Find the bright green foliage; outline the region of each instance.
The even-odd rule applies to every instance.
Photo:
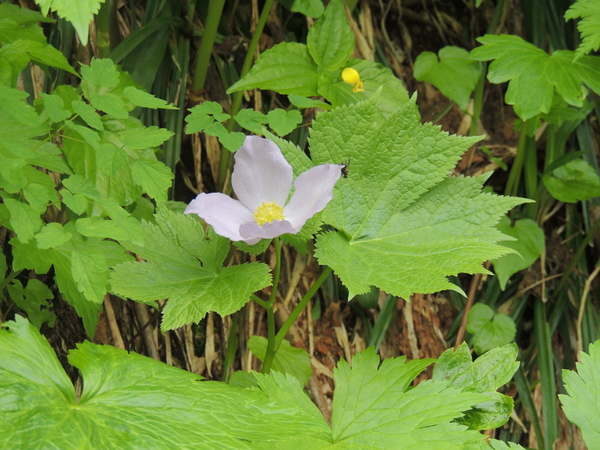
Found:
[[[286,111],[282,109],[276,109],[271,111],[267,114],[268,122],[271,129],[279,136],[284,136],[292,132],[302,121],[302,114],[297,110]]]
[[[107,287],[109,269],[114,265],[132,259],[119,244],[108,239],[140,245],[144,242],[140,223],[129,212],[144,193],[158,202],[164,201],[173,176],[170,170],[157,160],[153,149],[171,136],[172,132],[154,127],[146,128],[128,114],[138,105],[172,107],[138,90],[129,76],[121,71],[109,60],[92,60],[90,66],[82,66],[82,97],[74,87],[64,85],[35,101],[36,110],[23,101],[27,94],[0,84],[0,198],[0,221],[17,235],[11,242],[13,255],[12,270],[33,269],[41,276],[54,266],[54,279],[64,299],[73,305],[82,318],[88,335],[93,335]],[[31,280],[25,288],[14,282],[9,288],[14,301],[38,325],[54,316],[39,308],[49,296],[38,289],[36,280]],[[63,226],[57,222],[45,223],[44,216],[50,203],[63,211],[60,217],[69,219]],[[52,142],[57,129],[62,137],[62,148],[58,148]],[[54,171],[61,179],[57,186],[55,179],[37,167]],[[21,10],[7,9],[18,19]],[[101,117],[98,108],[107,113]]]
[[[290,102],[290,103],[300,109],[307,108],[319,108],[327,110],[331,109],[331,105],[321,101],[308,98],[299,95],[291,94],[287,96]]]
[[[323,96],[335,106],[355,103],[375,95],[378,90],[383,89],[377,96],[380,109],[386,114],[394,111],[408,101],[408,95],[401,81],[396,78],[390,70],[377,63],[355,59],[349,59],[354,47],[353,34],[346,17],[342,0],[334,0],[329,3],[325,13],[308,32],[307,45],[291,42],[283,42],[262,53],[255,65],[246,76],[229,88],[228,93],[255,88],[274,90],[279,93],[291,95],[290,101],[300,107],[322,106],[308,103],[306,99],[300,101],[299,97]],[[357,70],[364,83],[364,92],[355,93],[352,86],[342,81],[341,72],[346,67],[351,67]]]
[[[228,93],[256,88],[273,90],[282,94],[295,94],[305,96],[318,96],[318,66],[314,61],[306,45],[293,42],[283,42],[262,53],[248,74],[229,88]]]
[[[516,273],[531,266],[538,258],[544,249],[545,245],[545,236],[543,231],[536,222],[530,219],[525,219],[517,220],[513,225],[508,217],[503,217],[496,227],[504,234],[515,238],[515,240],[502,242],[503,245],[514,250],[518,253],[511,253],[498,258],[493,261],[495,273],[502,289],[506,288],[506,284],[511,276]]]
[[[545,174],[543,178],[544,185],[553,197],[562,202],[574,203],[596,197],[600,196],[600,177],[595,169],[587,162],[581,159],[576,159],[568,162]]]
[[[414,360],[407,363],[405,357],[385,359],[382,364],[372,347],[353,357],[352,368],[342,359],[335,370],[336,388],[334,395],[332,422],[333,443],[372,448],[437,448],[455,449],[472,447],[483,438],[479,433],[468,430],[452,421],[486,397],[476,393],[461,394],[446,381],[424,381],[413,389],[408,389],[411,382],[432,360]]]
[[[598,50],[600,47],[600,3],[594,0],[578,0],[572,4],[565,14],[565,20],[580,18],[577,27],[582,39],[582,41],[576,52],[576,59],[588,53],[593,50]]]
[[[562,375],[568,395],[558,395],[562,403],[564,412],[568,419],[580,428],[584,439],[589,449],[600,448],[600,340],[590,345],[588,350],[589,354],[582,352],[578,355],[581,361],[576,364],[577,371],[563,370]]]
[[[293,376],[275,371],[268,375],[254,374],[257,387],[241,389],[219,382],[201,382],[198,376],[139,355],[86,342],[70,353],[68,361],[82,372],[84,388],[80,399],[76,401],[74,389],[48,343],[26,320],[17,315],[16,322],[6,322],[7,330],[0,330],[0,445],[35,449],[51,447],[68,449],[91,445],[95,448],[164,448],[176,443],[179,448],[346,448],[399,449],[418,448],[428,450],[485,448],[484,436],[455,421],[487,397],[474,390],[463,389],[470,383],[486,389],[499,383],[497,367],[483,364],[480,371],[472,371],[478,362],[465,361],[464,355],[445,354],[445,367],[463,367],[443,378],[421,382],[416,388],[410,388],[410,382],[434,360],[414,360],[407,363],[405,357],[387,359],[382,364],[372,348],[354,356],[352,368],[342,359],[335,371],[336,386],[331,429]],[[514,366],[514,351],[497,354],[499,366]]]
[[[270,285],[271,281],[268,266],[257,262],[223,268],[222,264],[229,250],[229,241],[211,231],[206,235],[200,222],[193,217],[172,212],[163,207],[155,215],[156,224],[143,222],[144,246],[122,242],[125,247],[145,260],[145,262],[129,262],[114,267],[110,281],[113,293],[123,297],[152,304],[158,300],[169,298],[168,302],[163,311],[163,320],[161,326],[163,330],[173,329],[191,322],[199,322],[210,310],[222,315],[230,314],[240,309],[249,299],[251,293]]]
[[[15,87],[19,73],[32,61],[61,69],[76,74],[62,53],[47,43],[42,29],[36,22],[54,22],[54,20],[34,11],[23,8],[5,2],[0,5],[0,85]]]
[[[446,46],[439,51],[439,57],[431,52],[424,52],[419,55],[415,61],[414,68],[414,75],[417,80],[429,82],[439,89],[444,95],[454,101],[464,112],[467,108],[470,96],[474,89],[480,76],[479,64],[469,58],[469,52],[463,49],[452,46]]]
[[[482,354],[496,347],[510,343],[514,339],[516,332],[516,327],[514,322],[510,316],[503,314],[497,314],[488,306],[482,303],[478,303],[473,306],[469,312],[468,317],[467,331],[473,335],[473,339],[472,343],[475,350],[478,354]]]
[[[276,371],[289,374],[293,376],[297,379],[301,386],[305,386],[312,373],[310,357],[304,349],[293,347],[287,340],[283,340],[274,358],[272,369]],[[257,358],[263,361],[266,354],[268,342],[266,338],[257,335],[250,337],[247,343],[248,347]]]
[[[21,317],[9,323],[10,331],[0,329],[0,351],[4,357],[0,360],[0,447],[5,448],[110,448],[131,449],[140,447],[167,448],[176,443],[178,448],[255,448],[256,444],[303,435],[307,427],[315,428],[316,419],[296,405],[285,407],[284,401],[274,402],[262,391],[241,390],[223,383],[198,382],[199,376],[136,354],[85,342],[70,353],[69,362],[83,372],[84,388],[80,399],[76,400],[74,388],[47,341]],[[296,382],[279,376],[275,384],[292,385],[296,397],[305,396],[305,403],[311,403]],[[328,431],[321,417],[321,430]]]
[[[49,10],[55,11],[61,17],[71,22],[77,33],[81,42],[84,46],[88,44],[89,25],[92,20],[94,15],[99,11],[101,5],[106,0],[36,0],[36,3],[39,5],[43,15],[46,16]]]
[[[190,113],[185,119],[188,124],[186,128],[186,134],[191,134],[202,131],[209,135],[217,137],[222,145],[229,150],[233,152],[240,148],[244,141],[245,135],[239,132],[229,132],[220,122],[227,120],[232,116],[222,112],[223,110],[220,104],[216,102],[208,101],[189,109]]]
[[[7,287],[11,300],[20,308],[27,313],[29,320],[36,328],[40,329],[43,323],[48,322],[48,325],[52,327],[56,319],[56,315],[52,311],[48,309],[48,300],[53,298],[53,294],[47,286],[37,279],[29,279],[25,288],[19,280],[13,280],[11,284]]]
[[[316,22],[309,32],[307,39],[307,43],[308,49],[314,61],[321,70],[329,71],[341,68],[349,58],[354,48],[354,38],[353,33],[349,26],[345,14],[343,1],[331,1],[322,18]]]
[[[518,347],[513,344],[494,348],[473,362],[468,346],[464,343],[455,352],[451,349],[446,350],[440,357],[434,368],[432,379],[439,381],[445,380],[449,381],[451,386],[466,392],[483,394],[487,398],[465,414],[465,416],[457,421],[467,426],[471,429],[482,430],[496,428],[507,422],[513,409],[513,401],[511,397],[498,393],[497,389],[509,382],[519,366],[519,362],[515,361],[518,354]]]
[[[421,123],[413,100],[386,119],[380,114],[374,100],[320,114],[315,121],[311,134],[311,154],[315,164],[350,161],[348,177],[337,182],[333,199],[323,213],[323,221],[337,228],[317,236],[316,255],[320,263],[332,267],[352,296],[367,292],[372,284],[391,294],[408,299],[413,292],[424,293],[456,288],[445,277],[459,272],[486,273],[481,262],[504,255],[509,250],[497,244],[504,237],[494,226],[502,214],[524,200],[481,193],[481,188],[487,177],[469,178],[448,176],[459,156],[480,138],[449,136],[434,125]]]
[[[488,80],[493,83],[510,82],[504,100],[509,104],[514,105],[515,112],[524,120],[530,119],[540,114],[549,112],[552,105],[555,91],[566,102],[573,106],[582,107],[586,92],[582,85],[582,82],[595,92],[600,93],[600,58],[589,56],[579,58],[575,61],[575,53],[571,51],[555,51],[551,56],[517,36],[509,35],[487,35],[478,39],[483,45],[471,51],[471,59],[483,61],[496,60],[489,65]]]

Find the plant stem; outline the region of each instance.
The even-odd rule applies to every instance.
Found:
[[[274,307],[280,274],[281,260],[281,245],[279,237],[274,238],[276,256],[276,260],[273,278],[273,284],[270,297],[267,303],[266,311],[267,313],[268,340],[267,349],[262,369],[262,373],[268,373],[270,371],[277,348],[275,346],[276,341],[275,328]]]
[[[195,68],[195,74],[193,86],[194,92],[203,89],[206,80],[209,63],[218,27],[224,6],[225,0],[211,0],[207,18],[206,19],[205,24],[206,24],[202,38]]]
[[[320,276],[306,293],[302,299],[294,309],[277,334],[276,341],[275,352],[278,349],[290,328],[316,292],[331,273],[332,269],[327,266]]]
[[[21,274],[21,272],[25,269],[20,269],[20,270],[13,272],[1,282],[0,283],[0,292],[15,278]]]
[[[273,0],[266,0],[258,22],[250,43],[248,49],[242,70],[240,76],[241,79],[247,74],[250,69],[259,40],[267,20],[270,11],[273,4]],[[231,153],[229,150],[222,148],[220,161],[218,181],[217,186],[220,192],[224,192],[226,187],[225,184],[231,159]],[[235,122],[234,117],[240,109],[244,91],[242,90],[235,93],[232,105],[229,113],[231,116],[227,124],[227,128],[230,132],[235,128]]]

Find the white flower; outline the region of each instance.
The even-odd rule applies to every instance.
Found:
[[[239,201],[221,193],[200,194],[186,207],[185,214],[195,213],[213,227],[216,233],[235,241],[242,241],[252,246],[262,239],[270,239],[286,233],[297,234],[309,218],[323,210],[332,197],[333,188],[342,174],[343,165],[329,164],[316,166],[299,175],[293,183],[295,190],[289,202],[286,204],[292,186],[293,176],[292,168],[285,159],[276,144],[269,140],[255,136],[247,136],[245,142],[235,155],[235,162],[232,178],[232,186]]]

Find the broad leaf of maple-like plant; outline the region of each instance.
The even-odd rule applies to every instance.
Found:
[[[526,120],[550,111],[555,90],[570,106],[582,107],[585,94],[582,83],[586,83],[594,92],[599,92],[600,58],[588,56],[579,59],[575,62],[575,53],[571,51],[556,51],[550,55],[519,37],[512,35],[487,35],[476,39],[484,45],[471,51],[471,58],[480,61],[496,60],[489,65],[488,80],[493,83],[509,82],[504,101],[514,106],[515,111],[521,119]]]
[[[482,193],[481,188],[488,176],[469,178],[448,176],[460,155],[481,138],[452,136],[429,123],[421,124],[414,99],[386,119],[378,112],[375,99],[320,114],[314,123],[311,135],[311,154],[315,164],[349,161],[348,176],[337,183],[333,199],[323,213],[322,221],[337,228],[317,236],[316,255],[320,263],[330,265],[353,296],[368,291],[372,284],[391,294],[406,298],[415,292],[426,293],[455,288],[445,277],[459,273],[486,273],[482,261],[498,257],[510,251],[496,243],[507,239],[494,227],[504,212],[525,200]]]
[[[230,241],[213,233],[205,234],[200,222],[193,217],[172,212],[163,207],[155,214],[156,224],[143,222],[144,246],[126,242],[121,243],[146,261],[125,263],[115,266],[110,281],[113,293],[141,302],[151,303],[164,298],[170,299],[163,311],[162,329],[173,329],[191,322],[199,322],[210,310],[225,316],[237,311],[248,301],[251,293],[270,285],[271,280],[268,265],[256,262],[228,267],[221,267],[229,249]]]

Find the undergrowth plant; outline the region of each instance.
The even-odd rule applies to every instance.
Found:
[[[42,14],[5,3],[0,5],[0,197],[0,223],[11,237],[0,259],[0,286],[29,321],[18,315],[3,324],[0,339],[0,443],[7,448],[126,448],[172,446],[184,448],[413,448],[522,448],[486,438],[480,431],[502,427],[513,410],[513,398],[498,392],[519,369],[517,345],[489,345],[489,338],[474,344],[481,356],[474,361],[466,344],[432,359],[380,358],[372,347],[337,365],[331,425],[302,390],[311,374],[309,354],[285,341],[288,330],[329,275],[334,272],[353,298],[377,288],[393,298],[449,290],[464,294],[448,277],[464,273],[489,273],[481,263],[517,253],[503,242],[516,235],[499,222],[507,211],[529,200],[481,191],[488,177],[448,176],[462,154],[482,138],[450,135],[431,123],[421,123],[415,102],[389,70],[376,63],[351,58],[355,42],[341,0],[332,0],[307,35],[307,44],[285,42],[264,52],[250,71],[228,89],[228,93],[257,88],[288,94],[291,106],[325,108],[310,125],[308,151],[283,138],[303,122],[299,109],[274,109],[266,114],[248,109],[225,112],[217,102],[204,102],[188,110],[186,132],[216,136],[226,152],[235,153],[231,183],[239,202],[222,193],[201,194],[188,206],[167,200],[174,173],[156,157],[158,148],[173,137],[173,130],[141,123],[139,109],[181,112],[181,108],[151,95],[111,58],[96,58],[74,70],[63,55],[47,43],[37,21],[51,21]],[[92,338],[103,303],[111,294],[160,308],[163,332],[201,321],[209,311],[228,316],[252,300],[267,311],[267,338],[254,336],[247,345],[263,363],[262,373],[236,372],[229,383],[199,381],[201,377],[136,354],[86,342],[70,352],[69,363],[81,371],[85,387],[76,392],[47,341],[38,333],[43,324],[52,326],[56,318],[48,303],[54,282],[61,297],[74,307]],[[314,256],[324,270],[278,330],[274,319],[284,244]],[[17,85],[21,71],[30,63],[67,71],[79,79],[79,85],[57,84],[30,102]],[[87,18],[96,13],[100,2],[90,2],[78,16],[59,2],[39,2],[45,12],[50,8],[73,22],[82,42],[87,42]],[[493,333],[494,311],[479,310],[470,323],[473,334]],[[577,381],[591,379],[587,366],[598,364],[595,348],[578,375],[569,375],[573,399],[586,390]],[[587,68],[591,57],[560,54],[558,59]],[[526,104],[524,121],[551,112],[546,100],[537,112]],[[435,361],[432,377],[411,388],[414,378]],[[252,256],[263,254],[273,244],[274,268]],[[593,441],[596,437],[569,406],[566,411]],[[555,86],[566,102],[582,106],[582,99]],[[502,38],[485,37],[483,44],[502,47]],[[246,137],[233,123],[266,138]],[[485,46],[471,58],[490,58]],[[234,265],[233,251],[243,254],[242,263]],[[473,81],[480,70],[471,64]],[[170,124],[184,123],[180,114]]]

